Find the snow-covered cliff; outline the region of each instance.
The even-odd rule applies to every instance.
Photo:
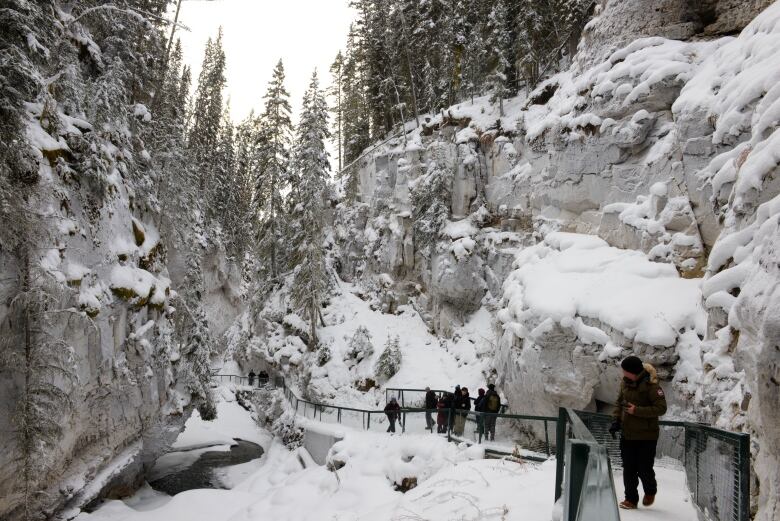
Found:
[[[482,97],[426,118],[424,126],[369,151],[359,164],[359,201],[337,208],[335,232],[340,273],[344,279],[392,281],[385,291],[387,301],[410,299],[439,335],[450,336],[481,306],[494,312],[497,338],[494,365],[509,402],[549,414],[556,405],[599,408],[614,400],[620,358],[633,351],[657,366],[670,394],[674,414],[753,434],[757,481],[753,489],[760,519],[773,519],[778,513],[778,438],[766,425],[778,424],[777,384],[780,355],[777,350],[777,235],[780,189],[778,178],[780,122],[780,4],[709,2],[708,18],[672,31],[664,16],[686,20],[685,2],[672,2],[678,11],[661,10],[657,16],[635,17],[639,2],[602,2],[585,30],[573,67],[552,77],[534,90],[504,103],[504,117]],[[430,258],[414,242],[414,208],[410,194],[437,161],[450,171],[449,220]],[[735,36],[712,36],[737,31],[763,7],[767,8]],[[613,28],[620,27],[621,44],[614,48]]]

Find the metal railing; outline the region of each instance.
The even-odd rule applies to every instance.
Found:
[[[396,395],[401,406],[396,424],[399,432],[435,432],[452,440],[484,444],[486,449],[506,453],[509,447],[517,457],[539,461],[556,454],[557,463],[555,489],[556,500],[564,496],[565,521],[580,519],[610,519],[616,504],[611,469],[622,467],[618,437],[613,438],[608,429],[614,419],[610,415],[560,408],[558,417],[454,410],[449,408],[433,410],[424,408],[424,389],[386,389],[386,397]],[[714,521],[750,521],[750,438],[748,434],[734,433],[695,423],[663,420],[659,422],[661,430],[657,447],[658,455],[679,461],[684,469],[694,505],[705,517]],[[365,409],[320,403],[299,398],[280,375],[270,378],[257,379],[257,388],[269,384],[281,390],[296,414],[309,419],[343,425],[367,431],[382,432],[390,427],[389,418],[383,409]],[[216,381],[248,385],[249,378],[237,375],[212,375]],[[611,488],[611,503],[606,502],[605,474]],[[551,427],[555,425],[555,440],[551,439]],[[437,393],[449,391],[433,390]]]
[[[660,433],[656,455],[676,460],[682,465],[693,503],[706,518],[715,521],[750,521],[750,493],[749,489],[750,471],[750,438],[748,434],[730,432],[697,423],[660,420]],[[572,414],[582,423],[593,438],[604,450],[613,469],[622,467],[619,437],[613,438],[607,430],[614,419],[609,415],[560,409],[556,444],[566,443],[571,432]],[[558,453],[556,483],[556,500],[566,491],[563,486],[565,463],[564,458]]]
[[[252,378],[245,376],[229,374],[212,374],[212,379],[220,383],[235,383],[241,385],[247,385],[251,386],[262,387],[266,385],[271,381],[270,377],[256,377]]]

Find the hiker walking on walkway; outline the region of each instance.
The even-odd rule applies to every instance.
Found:
[[[253,386],[254,384],[255,377],[256,375],[253,370],[250,370],[250,371],[248,375],[248,382],[249,386]]]
[[[433,410],[437,409],[437,399],[435,393],[429,388],[431,387],[426,387],[425,403],[425,407],[426,411],[425,413],[427,429],[432,432],[432,430],[434,423],[433,414]]]
[[[454,423],[453,432],[456,435],[463,435],[467,414],[471,407],[470,399],[466,388],[461,389],[460,395],[455,397],[454,402],[456,411],[456,415]]]
[[[387,432],[395,433],[395,423],[400,417],[400,407],[395,397],[391,397],[389,403],[385,406],[384,411],[388,419],[390,424],[387,430]]]
[[[495,384],[492,383],[488,385],[488,390],[485,395],[484,402],[484,412],[487,413],[484,418],[485,440],[494,441],[495,437],[496,414],[500,413],[501,406],[500,397],[495,389]]]
[[[654,367],[635,356],[628,356],[621,364],[624,376],[613,417],[614,421],[609,430],[612,435],[621,430],[620,448],[623,465],[623,475],[625,498],[619,505],[622,509],[636,509],[639,501],[638,485],[641,479],[644,495],[642,503],[646,507],[653,504],[657,491],[657,484],[653,467],[660,430],[658,420],[667,410],[664,392],[658,384],[658,378]]]

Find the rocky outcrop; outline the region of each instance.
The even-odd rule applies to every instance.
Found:
[[[618,359],[633,351],[657,366],[674,414],[753,434],[758,519],[772,519],[778,513],[778,444],[770,423],[777,423],[777,349],[773,318],[776,313],[778,184],[778,126],[777,53],[780,48],[780,6],[762,1],[736,3],[727,1],[683,2],[670,0],[648,15],[646,1],[601,2],[595,18],[587,27],[572,69],[554,76],[526,96],[507,101],[503,118],[484,99],[455,105],[403,139],[369,151],[360,170],[361,225],[348,234],[352,253],[339,268],[369,279],[388,272],[398,293],[414,285],[422,294],[413,298],[434,330],[446,336],[486,299],[499,304],[495,366],[510,403],[523,404],[525,412],[550,413],[559,405],[599,409],[614,401]],[[517,275],[542,258],[563,279],[579,264],[564,253],[572,246],[557,231],[600,236],[580,245],[582,258],[592,258],[597,248],[607,260],[624,250],[643,259],[637,273],[663,273],[665,282],[686,290],[685,310],[674,299],[654,312],[674,325],[667,336],[638,337],[631,320],[639,320],[648,310],[625,311],[633,318],[583,308],[560,317],[545,302],[529,303],[534,280]],[[409,185],[424,172],[432,142],[446,149],[452,173],[450,219],[429,258],[416,250],[412,264]],[[559,295],[572,291],[575,282],[549,290]],[[637,289],[636,300],[658,298]],[[717,37],[742,30],[738,37]]]

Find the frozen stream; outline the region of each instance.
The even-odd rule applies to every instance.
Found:
[[[258,444],[236,438],[236,444],[225,450],[220,445],[218,450],[208,450],[201,452],[198,458],[190,465],[153,480],[149,483],[152,488],[172,496],[187,490],[210,488],[230,488],[227,484],[222,483],[214,470],[248,462],[261,457],[264,449]],[[183,454],[190,451],[177,451],[171,455]]]

